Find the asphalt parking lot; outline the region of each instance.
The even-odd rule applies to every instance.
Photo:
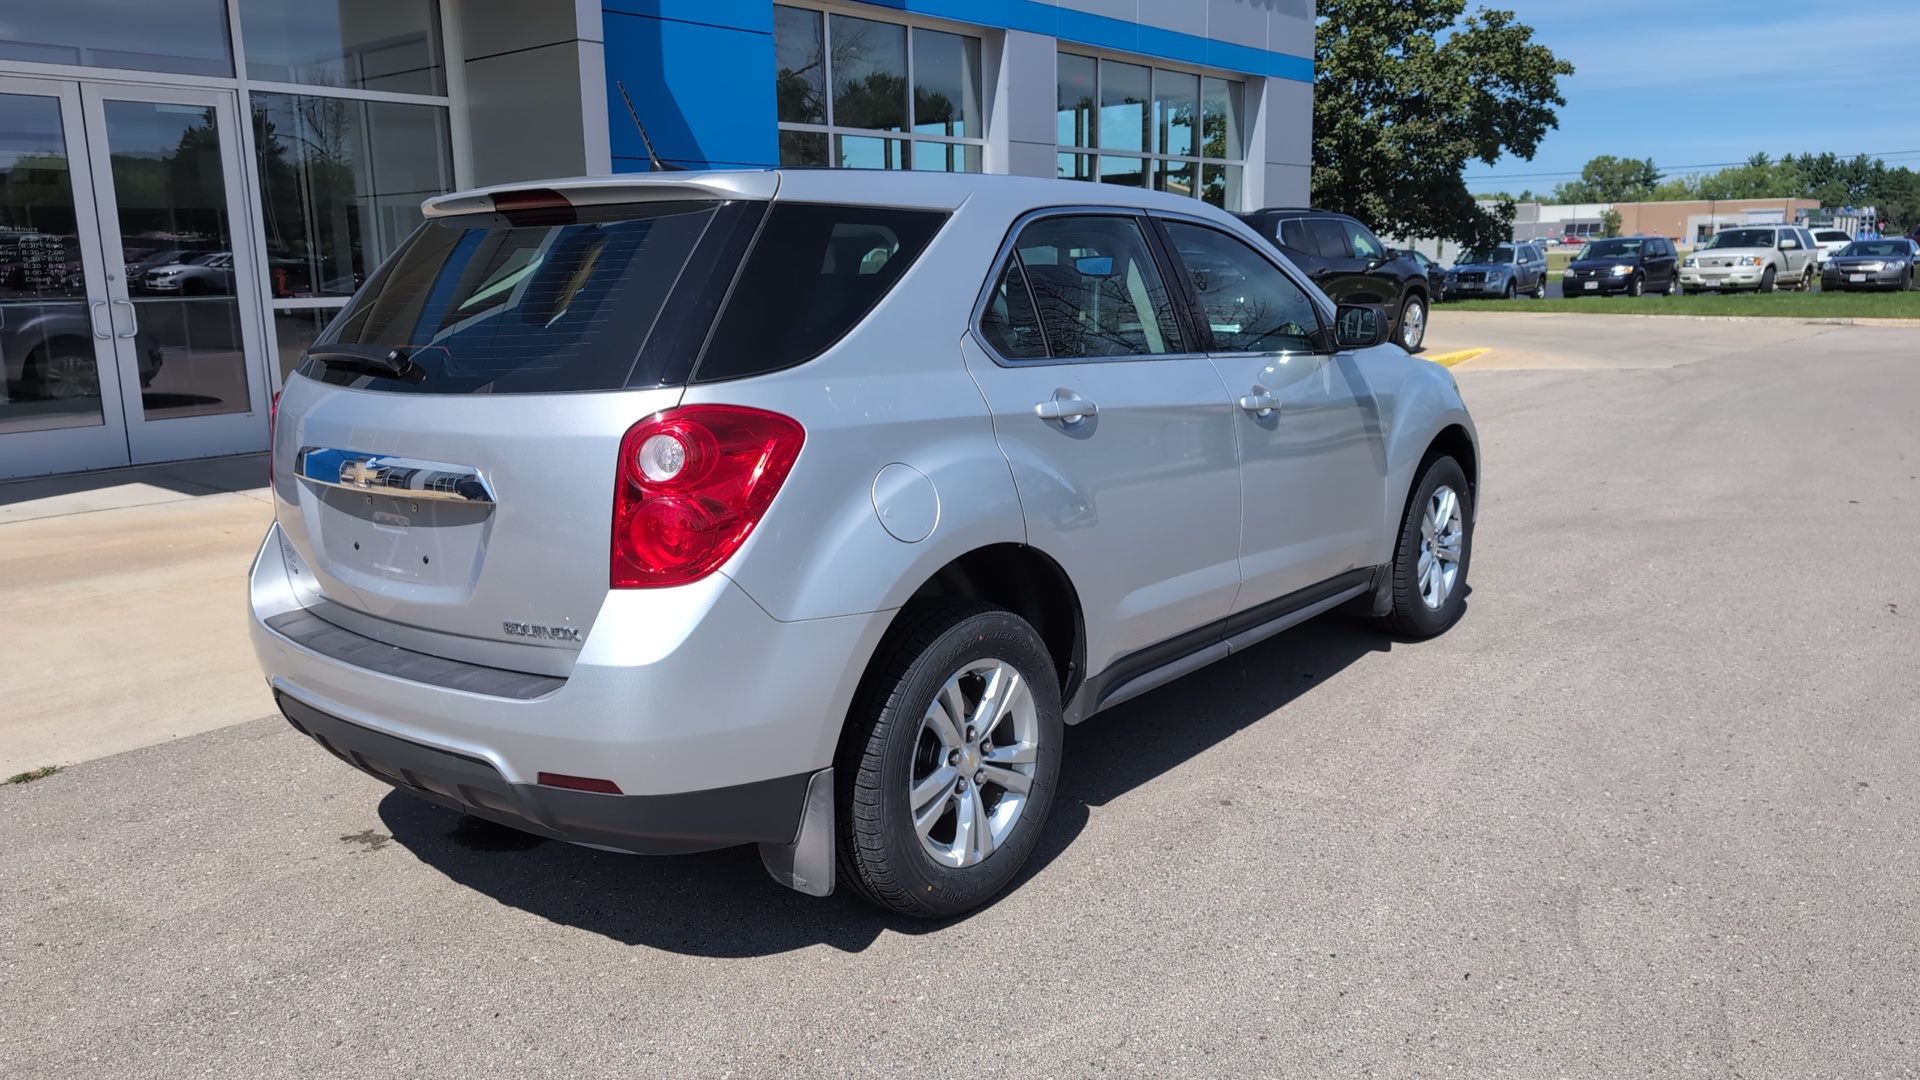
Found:
[[[988,908],[949,925],[896,921],[844,895],[817,902],[773,886],[750,849],[663,860],[622,857],[475,827],[348,770],[275,719],[253,720],[98,759],[0,794],[0,1076],[169,1076],[1025,1076],[1920,1077],[1920,335],[1919,329],[1560,316],[1469,316],[1440,309],[1433,349],[1494,348],[1454,370],[1482,431],[1485,482],[1464,622],[1438,641],[1404,646],[1337,617],[1308,624],[1070,730],[1060,799],[1037,856],[1017,887]],[[109,714],[137,724],[148,706],[131,679]],[[155,618],[95,590],[96,619]]]

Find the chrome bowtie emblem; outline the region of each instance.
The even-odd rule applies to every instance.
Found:
[[[339,472],[340,482],[365,487],[372,486],[375,481],[381,478],[384,470],[371,464],[369,459],[354,459],[342,463]]]

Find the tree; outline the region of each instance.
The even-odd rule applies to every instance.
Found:
[[[1601,213],[1601,237],[1606,238],[1620,237],[1622,229],[1622,215],[1616,210],[1610,207]]]
[[[1652,159],[1624,159],[1602,154],[1584,165],[1580,180],[1557,185],[1554,198],[1557,203],[1605,203],[1641,201],[1650,197],[1663,177]]]
[[[1557,83],[1575,69],[1533,40],[1533,29],[1516,22],[1511,12],[1484,9],[1465,16],[1466,0],[1321,0],[1316,34],[1315,139],[1312,196],[1314,205],[1349,213],[1388,235],[1439,237],[1478,247],[1511,239],[1512,201],[1503,199],[1484,209],[1469,192],[1460,171],[1470,159],[1492,164],[1505,155],[1531,160],[1547,130],[1558,126],[1555,108],[1566,104]]]

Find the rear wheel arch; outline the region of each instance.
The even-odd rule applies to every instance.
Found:
[[[1065,570],[1051,557],[1028,544],[1004,543],[979,547],[955,558],[930,575],[910,597],[902,610],[927,603],[957,600],[981,601],[1011,611],[1027,621],[1042,636],[1061,681],[1062,701],[1069,700],[1084,674],[1085,627],[1077,592]]]

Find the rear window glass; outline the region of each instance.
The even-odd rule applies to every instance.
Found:
[[[533,215],[478,214],[428,219],[313,346],[345,345],[397,351],[402,373],[384,374],[350,364],[322,364],[310,357],[300,370],[311,377],[383,391],[445,394],[524,393],[606,390],[625,387],[662,307],[720,205],[709,201],[587,208],[563,212],[565,221]]]
[[[1319,247],[1305,221],[1300,219],[1289,219],[1281,222],[1280,235],[1280,243],[1286,247],[1309,254],[1319,255]]]
[[[897,283],[937,233],[947,217],[944,212],[830,204],[776,203],[732,292],[694,375],[695,382],[709,382],[767,373],[804,363],[830,348],[856,326]]]

